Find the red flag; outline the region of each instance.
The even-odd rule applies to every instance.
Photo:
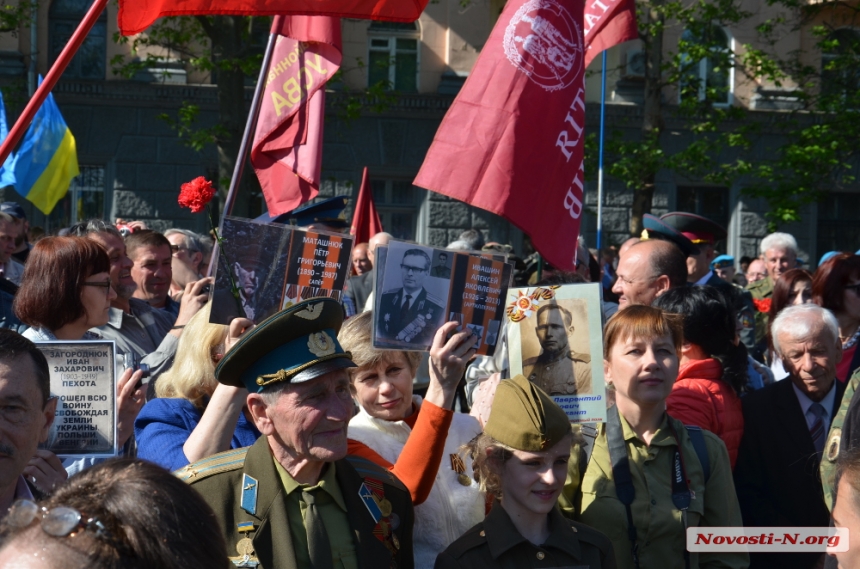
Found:
[[[275,216],[292,210],[316,196],[319,188],[322,152],[325,82],[338,70],[341,60],[341,36],[339,20],[321,16],[281,16],[274,19],[272,31],[278,34],[261,103],[251,154],[251,161],[259,179],[270,215]]]
[[[585,107],[582,27],[583,5],[582,0],[509,0],[465,84],[443,120],[414,183],[505,217],[530,235],[533,244],[551,264],[563,270],[574,270],[576,245],[582,211],[583,187],[582,160],[583,156]]]
[[[418,18],[428,3],[428,0],[179,0],[120,0],[118,19],[119,28],[123,35],[131,35],[142,32],[158,18],[168,16],[207,15],[247,15],[254,16],[277,15],[313,15],[401,22],[413,22]]]
[[[615,45],[628,41],[639,38],[634,0],[587,0],[584,15],[584,38],[586,49],[585,64],[586,68],[594,58],[603,51]]]
[[[362,180],[355,206],[350,232],[355,238],[355,244],[368,242],[371,237],[384,230],[373,200],[372,189],[370,185],[369,176],[367,167],[364,167]]]

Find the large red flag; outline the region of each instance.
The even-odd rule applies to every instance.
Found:
[[[342,56],[340,25],[338,19],[321,16],[282,16],[274,19],[272,31],[279,34],[274,48],[263,94],[251,152],[251,161],[259,179],[270,215],[275,216],[292,210],[316,196],[319,188],[322,152],[325,83],[339,68]]]
[[[428,3],[428,0],[120,0],[118,19],[119,28],[123,35],[130,35],[142,32],[158,18],[168,16],[207,15],[249,15],[253,16],[276,15],[313,15],[401,22],[413,22],[418,18]]]
[[[356,200],[350,232],[355,238],[355,244],[368,242],[370,238],[378,233],[383,231],[383,227],[374,203],[367,166],[363,171],[362,180],[357,200]]]
[[[583,135],[585,112],[582,21],[583,5],[582,0],[509,0],[465,84],[444,118],[415,181],[415,185],[435,191],[503,216],[529,234],[533,244],[551,264],[563,270],[574,270],[583,196]]]
[[[634,0],[586,0],[584,16],[584,40],[586,48],[585,63],[586,68],[596,55],[613,46],[634,39],[638,39],[638,31],[635,4]]]

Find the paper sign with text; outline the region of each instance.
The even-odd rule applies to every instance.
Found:
[[[602,363],[603,351],[601,287],[599,283],[557,286],[513,288],[508,291],[506,311],[507,335],[511,376],[521,374],[542,388],[558,403],[574,423],[604,422],[606,415],[606,390]]]
[[[504,301],[513,271],[513,265],[486,255],[478,255],[429,247],[392,240],[387,248],[377,248],[374,289],[374,348],[429,351],[436,332],[445,322],[457,321],[461,327],[472,332],[477,338],[477,354],[488,355],[494,353],[500,334],[504,313]]]
[[[297,227],[273,223],[264,223],[229,217],[224,220],[222,248],[219,257],[215,285],[211,294],[212,306],[210,323],[229,324],[233,318],[244,317],[258,323],[281,310],[308,298],[324,296],[340,300],[346,279],[351,268],[351,253],[354,239],[347,235],[305,230]],[[233,294],[233,284],[238,292]]]
[[[116,350],[114,341],[70,341],[36,342],[37,346],[46,357],[50,373],[51,395],[58,398],[56,417],[45,448],[60,456],[95,456],[110,457],[118,454],[116,427]]]

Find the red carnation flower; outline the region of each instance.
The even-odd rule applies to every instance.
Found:
[[[767,298],[765,299],[753,299],[753,301],[757,310],[762,313],[770,313],[772,299]]]
[[[200,213],[215,195],[216,191],[211,182],[200,176],[188,183],[182,184],[178,202],[181,207],[186,207],[191,209],[192,213]]]

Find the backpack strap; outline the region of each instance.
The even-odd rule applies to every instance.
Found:
[[[711,475],[710,461],[704,436],[701,428],[696,426],[685,425],[692,444],[703,469],[705,483],[707,483]]]
[[[628,528],[628,536],[631,546],[631,552],[635,569],[640,569],[636,528],[633,519],[631,505],[635,498],[635,489],[633,485],[626,445],[623,436],[623,431],[618,413],[617,406],[613,405],[607,409],[607,415],[606,430],[608,447],[617,496],[620,502],[625,506]]]

